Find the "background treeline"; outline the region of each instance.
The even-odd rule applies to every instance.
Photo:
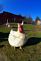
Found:
[[[27,17],[24,17],[20,15],[16,15],[8,12],[3,11],[3,13],[0,13],[0,24],[3,24],[7,22],[7,18],[8,20],[8,22],[11,23],[15,22],[16,23],[22,20],[22,22],[23,20],[25,24],[36,24],[37,20],[39,20],[41,19],[37,16],[34,22],[31,16]]]

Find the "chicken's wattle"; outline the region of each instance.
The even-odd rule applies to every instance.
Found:
[[[19,30],[19,32],[23,33],[23,27],[24,26],[20,25]]]

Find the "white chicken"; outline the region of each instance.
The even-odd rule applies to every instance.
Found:
[[[24,31],[23,30],[23,22],[22,24],[18,23],[18,31],[13,31],[13,29],[11,29],[10,33],[8,38],[9,44],[15,48],[16,47],[20,47],[21,50],[21,47],[25,44],[26,40]]]

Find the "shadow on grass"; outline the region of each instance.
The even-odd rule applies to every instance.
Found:
[[[0,32],[0,42],[7,41],[8,41],[8,39],[9,33],[6,33]]]
[[[34,37],[30,37],[32,38],[29,38],[24,46],[28,46],[38,44],[40,41],[41,43],[41,38]]]
[[[0,39],[3,39],[8,38],[9,34],[10,33],[6,33],[0,32]]]
[[[1,48],[5,46],[2,42],[3,42],[6,41],[4,42],[8,41],[8,39],[9,33],[6,33],[0,32],[0,48]]]
[[[0,42],[8,41],[8,37],[7,39],[3,38],[0,38]]]

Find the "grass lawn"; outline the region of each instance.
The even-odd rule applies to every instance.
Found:
[[[10,28],[4,26],[0,26],[0,60],[3,61],[41,61],[41,31],[32,31],[34,29],[34,25],[26,25],[25,23],[24,28],[27,39],[27,42],[25,46],[23,46],[23,50],[21,50],[18,48],[17,47],[15,51],[14,48],[15,47],[11,47],[8,42],[8,39],[7,39],[10,31],[12,27]],[[17,30],[15,28],[12,29]],[[31,30],[31,31],[27,31],[27,30]],[[14,26],[16,26],[15,24]]]

